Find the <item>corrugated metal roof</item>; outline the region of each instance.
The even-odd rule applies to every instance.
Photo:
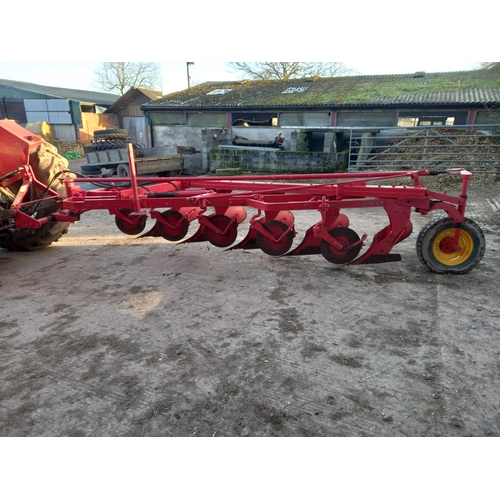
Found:
[[[108,106],[114,103],[120,96],[112,94],[74,89],[69,89],[54,87],[40,85],[27,82],[22,82],[10,80],[0,79],[0,86],[8,87],[32,93],[37,95],[37,97],[41,95],[47,98],[64,98],[79,102],[92,103],[94,104]]]
[[[437,73],[422,73],[398,75],[347,76],[343,77],[261,81],[255,80],[228,82],[207,82],[183,91],[167,95],[142,106],[143,109],[207,108],[304,107],[326,107],[379,106],[423,104],[500,104],[500,73],[492,71],[472,71]]]

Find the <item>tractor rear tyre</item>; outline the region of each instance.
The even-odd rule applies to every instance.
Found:
[[[98,130],[94,131],[94,140],[126,140],[128,137],[128,133],[126,129],[105,129],[103,130]]]
[[[50,222],[37,229],[31,229],[9,228],[4,230],[0,229],[0,247],[14,251],[30,251],[44,248],[59,240],[61,236],[67,233],[71,223],[61,222]],[[30,155],[30,164],[38,181],[51,188],[62,196],[66,196],[65,184],[56,176],[59,172],[68,171],[68,160],[59,155],[56,147],[45,142],[35,152]],[[55,201],[48,206],[44,203],[44,208],[36,211],[32,214],[37,218],[45,217],[59,208]],[[35,200],[43,194],[39,189],[33,188],[33,199]],[[20,185],[14,184],[8,188],[16,195]]]
[[[104,151],[118,149],[126,148],[128,143],[126,141],[116,140],[110,140],[112,141],[101,142],[97,142],[93,143],[92,148],[95,151]]]
[[[465,218],[461,228],[458,244],[461,250],[452,250],[451,245],[456,231],[456,224],[446,216],[432,221],[420,231],[417,241],[417,254],[421,262],[431,271],[442,274],[466,274],[480,263],[485,251],[485,237],[480,227],[472,220]]]

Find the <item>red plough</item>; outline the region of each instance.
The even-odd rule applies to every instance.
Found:
[[[462,186],[459,197],[429,190],[421,185],[420,177],[433,174],[428,171],[380,172],[244,176],[234,177],[137,178],[133,150],[129,148],[131,177],[115,179],[108,188],[85,191],[77,184],[88,179],[65,178],[67,197],[58,201],[60,209],[45,219],[70,222],[78,220],[80,215],[90,210],[105,209],[114,216],[117,227],[126,234],[139,235],[144,231],[147,218],[155,219],[155,226],[142,236],[162,237],[169,241],[184,243],[207,241],[216,246],[230,250],[258,248],[271,256],[292,256],[320,254],[332,264],[349,265],[382,263],[401,260],[400,255],[390,251],[412,233],[411,211],[425,215],[436,210],[445,211],[445,217],[430,222],[417,237],[417,254],[424,265],[433,272],[460,274],[468,272],[480,262],[485,250],[485,239],[480,227],[465,216],[468,183],[473,174],[465,170],[458,169],[446,171],[461,176]],[[389,220],[388,225],[373,236],[370,246],[366,249],[368,234],[359,235],[349,227],[349,219],[341,210],[373,207],[384,208]],[[318,211],[319,221],[306,231],[304,240],[295,248],[291,249],[296,235],[294,211]],[[249,220],[250,232],[235,246],[239,226],[247,217],[246,207],[257,211]],[[395,186],[393,179],[411,178],[412,186]],[[196,220],[199,225],[197,231],[185,240],[189,227]],[[36,219],[35,224],[44,224],[44,219]],[[18,223],[25,223],[23,216],[19,215]],[[125,182],[131,187],[122,187]]]

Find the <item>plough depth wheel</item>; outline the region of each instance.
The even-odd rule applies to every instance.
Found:
[[[210,222],[219,229],[220,234],[209,227],[205,226],[204,232],[207,239],[212,245],[219,247],[226,247],[234,243],[237,237],[237,222],[224,214],[213,214],[209,216]]]
[[[452,248],[456,229],[456,224],[447,217],[432,221],[420,231],[417,241],[417,253],[420,260],[428,269],[434,272],[444,274],[465,274],[479,264],[485,252],[485,237],[480,227],[472,220],[465,218],[461,228],[458,244],[459,250]]]
[[[168,241],[181,241],[186,235],[189,228],[189,224],[185,217],[178,211],[169,209],[162,213],[161,216],[165,224],[163,224],[159,219],[157,222],[158,234]]]
[[[256,240],[258,245],[263,252],[272,256],[279,256],[285,254],[291,247],[293,243],[293,236],[294,238],[293,230],[289,230],[289,226],[282,222],[277,220],[270,220],[262,224],[267,231],[273,235],[273,239],[268,238],[263,234],[257,231]]]
[[[124,233],[130,235],[136,235],[141,233],[145,229],[146,223],[146,216],[140,215],[142,216],[132,216],[131,222],[123,219],[115,215],[115,223],[118,229]],[[121,213],[128,217],[132,212],[132,210],[121,210]]]
[[[347,227],[338,227],[329,231],[328,234],[337,240],[344,248],[340,249],[323,239],[320,244],[321,253],[325,259],[334,264],[345,264],[355,259],[361,250],[361,245],[357,244],[360,240],[358,234],[353,230]]]

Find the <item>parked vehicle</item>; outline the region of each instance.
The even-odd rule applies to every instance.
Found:
[[[138,175],[174,176],[181,174],[183,165],[182,156],[172,151],[177,151],[177,148],[171,147],[157,147],[153,148],[141,148],[135,150]],[[81,174],[93,176],[108,177],[114,175],[121,177],[130,177],[127,148],[120,148],[101,151],[86,152],[87,164],[81,166]]]
[[[126,129],[104,129],[94,131],[94,140],[91,146],[85,148],[87,163],[80,168],[83,175],[90,176],[109,177],[115,175],[119,177],[126,177],[130,175],[128,163],[128,155],[127,150],[128,144],[132,142]],[[150,175],[167,176],[178,175],[182,173],[182,157],[178,154],[177,147],[173,146],[150,148],[144,148],[138,144],[134,144],[138,175]]]

